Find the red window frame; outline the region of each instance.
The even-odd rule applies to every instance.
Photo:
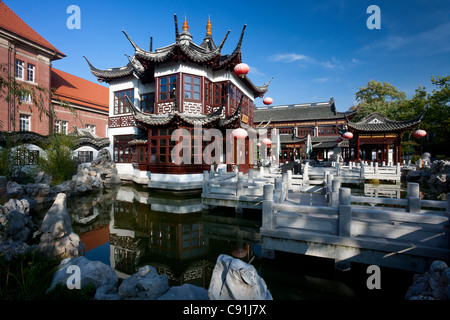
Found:
[[[134,88],[130,88],[132,89],[128,89],[114,92],[114,114],[122,114],[129,113],[130,111],[128,102],[126,98],[127,95],[132,102],[134,101]]]
[[[201,101],[202,94],[201,90],[202,86],[202,77],[188,74],[183,75],[183,96],[185,100],[188,100]]]
[[[119,163],[131,163],[132,161],[132,149],[129,145],[128,143],[134,139],[134,134],[130,134],[128,135],[115,135],[114,137],[113,154],[114,162]]]
[[[171,74],[173,75],[170,75],[158,78],[157,82],[158,84],[158,101],[166,101],[173,100],[175,96],[174,91],[177,87],[178,76],[175,74]]]

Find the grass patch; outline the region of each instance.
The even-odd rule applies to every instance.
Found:
[[[60,262],[58,259],[51,259],[43,257],[38,251],[33,251],[22,255],[16,256],[10,261],[8,261],[2,257],[0,259],[0,299],[5,300],[35,300],[42,299],[51,283],[52,277]]]
[[[0,256],[0,300],[89,300],[94,296],[96,288],[92,285],[86,287],[80,290],[71,290],[62,284],[57,285],[50,292],[46,293],[47,289],[50,287],[53,275],[56,271],[60,263],[60,259],[43,257],[38,250],[21,255],[15,256],[10,262]]]

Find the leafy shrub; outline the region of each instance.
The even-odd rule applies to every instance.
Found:
[[[71,179],[76,172],[77,164],[73,158],[72,151],[75,146],[75,141],[74,137],[65,135],[55,134],[50,137],[49,144],[45,146],[45,155],[39,157],[38,166],[39,170],[44,172],[52,176],[52,186]]]

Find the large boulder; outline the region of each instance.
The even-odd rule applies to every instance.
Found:
[[[127,300],[156,300],[169,290],[168,279],[167,275],[159,275],[154,267],[147,265],[140,268],[137,272],[128,278],[124,279],[119,287],[119,294],[122,299]]]
[[[79,165],[78,169],[77,174],[72,177],[74,188],[73,186],[74,193],[78,193],[78,194],[90,191],[97,191],[103,189],[103,183],[101,179],[101,174],[92,169],[92,168],[81,165]]]
[[[6,184],[6,195],[8,199],[15,198],[19,198],[23,195],[24,191],[21,185],[16,182],[12,181],[8,181]]]
[[[209,300],[272,300],[271,294],[264,281],[258,274],[255,268],[251,265],[227,255],[223,254],[218,257],[212,276],[208,292]]]
[[[60,264],[52,279],[52,282],[47,292],[53,289],[58,284],[67,285],[68,279],[75,273],[67,268],[74,266],[79,267],[79,279],[80,289],[86,288],[87,286],[92,285],[96,288],[95,299],[100,300],[106,300],[119,299],[117,292],[118,278],[113,268],[99,261],[91,261],[83,256],[75,258],[65,258]],[[73,284],[72,278],[68,283]]]
[[[30,206],[28,201],[24,199],[21,200],[17,199],[10,199],[4,206],[0,206],[0,233],[1,231],[0,239],[4,241],[25,241],[30,234],[33,227],[32,219],[29,215]]]
[[[30,246],[23,241],[27,240],[33,228],[33,224],[31,216],[29,215],[30,205],[26,199],[10,199],[4,206],[0,206],[0,256],[4,257],[6,260],[10,261],[13,257],[36,249],[36,246]]]
[[[52,176],[49,175],[42,171],[41,171],[36,175],[35,179],[35,183],[38,184],[40,183],[43,184],[51,185],[52,180]]]
[[[450,300],[450,270],[445,262],[441,261],[434,261],[431,266],[428,272],[414,276],[414,281],[408,290],[405,296],[405,300]]]
[[[66,203],[66,194],[59,192],[53,204],[44,217],[41,227],[42,234],[40,239],[39,248],[44,256],[54,257],[58,256],[63,258],[76,257],[84,255],[85,251],[84,243],[82,242],[77,234],[73,232],[70,216],[67,210]]]
[[[91,162],[90,166],[90,170],[97,172],[100,176],[105,186],[108,186],[117,184],[121,184],[121,181],[118,175],[118,172],[115,164],[112,160],[110,153],[107,149],[101,149],[98,154],[97,159]]]
[[[196,286],[189,284],[184,284],[180,286],[174,286],[169,289],[165,294],[161,296],[158,300],[208,300],[208,291],[204,288]]]

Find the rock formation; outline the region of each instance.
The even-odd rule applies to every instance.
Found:
[[[447,264],[441,261],[434,261],[431,266],[428,272],[414,276],[414,282],[408,290],[405,296],[405,300],[450,300],[450,269]]]
[[[84,288],[89,285],[95,285],[96,291],[94,299],[99,300],[206,300],[210,299],[223,300],[237,299],[254,300],[271,300],[272,297],[263,279],[259,277],[254,267],[238,259],[222,254],[217,260],[214,270],[209,290],[189,284],[178,286],[169,287],[167,274],[159,275],[154,267],[147,265],[143,266],[134,274],[123,280],[119,286],[116,274],[112,268],[100,262],[93,262],[83,257],[66,259],[62,261],[57,271],[54,275],[49,291],[59,283],[65,286],[72,273],[68,268],[72,265],[78,266],[80,271],[80,288]]]
[[[213,273],[208,292],[209,300],[272,300],[272,297],[263,279],[258,274],[253,266],[244,262],[241,260],[233,258],[223,254],[218,257]]]
[[[104,184],[107,186],[111,184],[119,184],[121,183],[115,163],[112,161],[110,153],[107,149],[101,149],[98,154],[97,159],[91,162],[89,169],[99,174]]]
[[[59,193],[50,209],[49,209],[42,222],[41,229],[42,234],[40,239],[39,248],[42,254],[49,257],[62,257],[60,258],[77,257],[85,254],[84,244],[80,239],[78,235],[73,232],[70,216],[66,207],[66,194],[63,193]]]
[[[31,216],[29,215],[30,205],[28,201],[24,199],[21,200],[17,199],[10,199],[4,206],[0,206],[0,254],[9,261],[14,255],[22,254],[35,248],[34,246],[30,246],[24,242],[29,236],[33,228],[33,224]]]

